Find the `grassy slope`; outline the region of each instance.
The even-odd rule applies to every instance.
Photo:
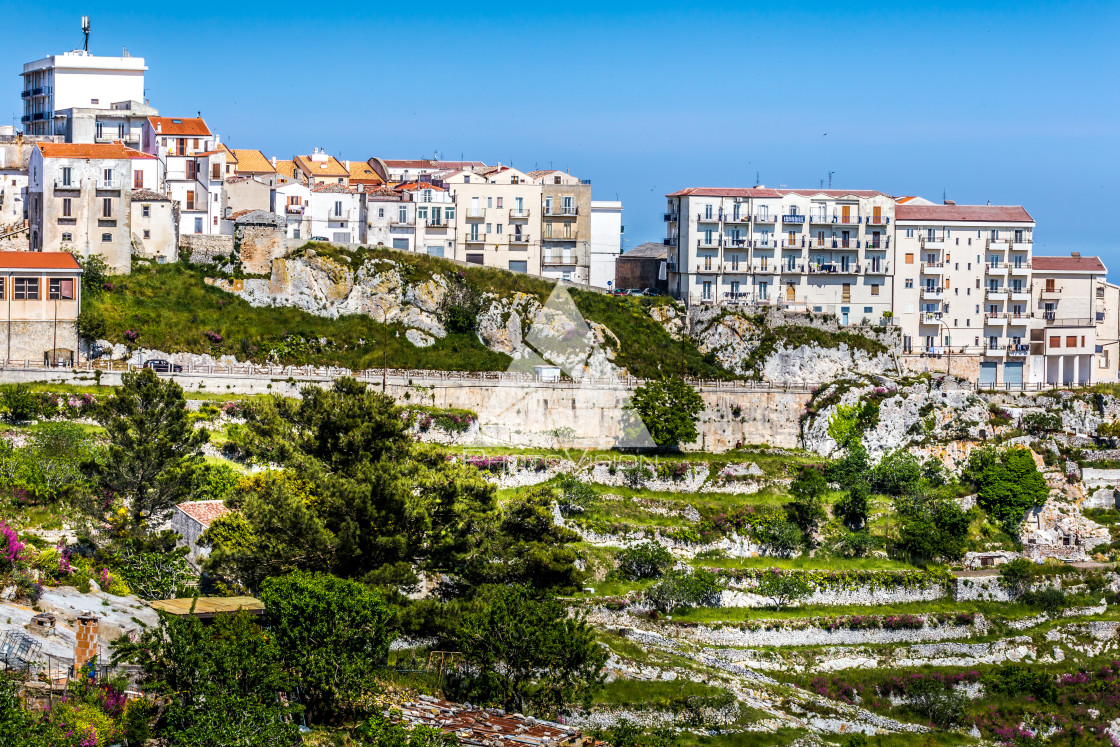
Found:
[[[292,308],[252,308],[247,302],[204,283],[208,270],[183,264],[138,267],[131,275],[111,279],[112,290],[87,297],[86,310],[105,321],[105,337],[113,342],[125,342],[126,330],[140,333],[136,344],[169,352],[227,354],[264,363],[273,349],[283,364],[333,364],[357,369],[381,367],[456,370],[505,370],[511,361],[507,355],[488,350],[474,335],[451,334],[427,348],[416,348],[406,341],[402,325],[381,325],[362,315],[329,320]],[[676,342],[642,308],[638,299],[611,297],[589,292],[573,291],[574,300],[587,319],[605,324],[620,339],[617,362],[638,376],[657,376],[660,371],[712,378],[731,378],[730,373],[703,357],[691,342]],[[397,260],[406,282],[420,282],[435,273],[461,273],[475,289],[507,296],[520,291],[545,302],[554,284],[540,278],[481,267],[463,267],[437,258],[367,248],[353,254],[319,246],[315,250],[354,267],[373,257]],[[212,343],[207,332],[221,334],[221,343]]]

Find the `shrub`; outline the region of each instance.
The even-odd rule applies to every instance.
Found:
[[[1018,697],[1029,695],[1043,702],[1054,702],[1057,696],[1057,689],[1053,676],[1043,671],[1039,671],[1027,665],[1013,664],[995,669],[981,679],[987,691]]]
[[[910,711],[927,719],[934,724],[943,728],[959,722],[964,714],[965,697],[954,689],[932,678],[920,678],[909,689],[907,707]]]
[[[1023,416],[1021,420],[1021,425],[1023,429],[1032,435],[1042,435],[1049,432],[1059,431],[1062,427],[1062,418],[1057,414],[1043,411],[1032,413]]]
[[[562,474],[558,480],[557,487],[559,495],[558,500],[559,509],[563,515],[567,516],[585,511],[596,498],[597,494],[591,486],[574,475],[570,474]]]
[[[658,578],[669,568],[674,564],[673,555],[663,546],[651,540],[622,550],[617,557],[619,575],[628,580],[636,580]]]
[[[810,595],[813,589],[811,584],[801,573],[784,572],[773,567],[761,575],[756,590],[758,594],[773,598],[777,607],[785,607]]]
[[[1049,587],[1038,591],[1027,591],[1020,596],[1020,600],[1026,604],[1040,609],[1049,614],[1058,614],[1067,607],[1068,603],[1067,597],[1063,591],[1054,587]]]
[[[999,582],[1001,586],[1014,596],[1020,596],[1029,590],[1032,581],[1035,575],[1035,564],[1024,558],[1017,558],[1000,566],[999,571]]]
[[[699,606],[717,606],[722,588],[716,576],[708,571],[698,569],[690,573],[686,571],[669,571],[657,584],[646,591],[645,598],[653,608],[661,612],[671,612],[678,609]]]

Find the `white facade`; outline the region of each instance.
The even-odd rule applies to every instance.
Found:
[[[285,178],[280,177],[272,191],[271,204],[271,212],[285,216],[286,222],[286,237],[294,239],[309,239],[311,235],[310,228],[310,215],[308,211],[311,192],[307,186],[297,181],[290,181]]]
[[[66,134],[56,130],[56,112],[68,109],[111,109],[113,104],[144,101],[144,74],[147,69],[141,57],[104,57],[91,55],[83,50],[75,50],[64,54],[50,56],[24,65],[22,75],[24,84],[21,96],[24,102],[24,113],[22,120],[25,133],[39,135]],[[64,118],[59,125],[65,127]]]
[[[322,183],[317,185],[311,190],[308,207],[310,238],[318,238],[338,243],[359,243],[361,238],[361,215],[359,194],[348,187],[341,184]]]
[[[616,271],[616,263],[622,247],[622,213],[623,207],[621,201],[592,201],[591,206],[590,271],[590,286],[608,289],[608,281],[613,284]]]
[[[229,152],[220,146],[220,141],[201,118],[150,117],[145,122],[142,137],[142,151],[156,155],[160,170],[157,178],[158,186],[140,185],[160,191],[179,203],[179,234],[217,234],[221,232],[224,180],[233,167],[225,162]]]

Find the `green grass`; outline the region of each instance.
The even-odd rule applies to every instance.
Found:
[[[692,696],[709,697],[721,696],[727,693],[725,689],[684,679],[671,681],[659,680],[646,681],[640,680],[617,679],[605,685],[595,698],[596,705],[626,705],[647,708],[655,708],[672,706],[674,700]]]
[[[1007,603],[972,601],[959,602],[946,598],[930,601],[895,603],[887,605],[810,605],[784,609],[735,607],[721,608],[694,608],[683,612],[679,611],[673,615],[673,622],[724,623],[732,624],[750,619],[775,620],[854,615],[912,614],[970,612],[983,614],[990,621],[997,617],[1016,619],[1028,617],[1039,614],[1040,610],[1021,603]]]
[[[511,357],[487,349],[474,334],[449,334],[428,348],[415,348],[404,337],[405,327],[399,324],[381,325],[368,316],[358,315],[327,319],[290,307],[255,308],[239,298],[203,282],[219,272],[182,262],[169,265],[140,264],[132,274],[110,279],[111,290],[87,295],[85,309],[90,319],[104,322],[104,337],[113,342],[125,342],[124,331],[140,333],[135,345],[170,352],[226,354],[261,363],[275,359],[286,365],[327,364],[359,369],[381,367],[471,371],[506,370]],[[573,290],[574,302],[587,319],[607,325],[620,341],[616,362],[641,378],[673,373],[710,378],[734,378],[709,355],[706,359],[691,342],[675,342],[635,299]],[[351,269],[370,260],[393,260],[406,283],[419,283],[435,275],[460,276],[477,291],[507,297],[523,292],[544,303],[555,284],[541,278],[484,267],[464,267],[440,258],[366,247],[354,252],[324,245],[306,245],[292,256],[311,250]],[[221,334],[221,343],[212,343],[207,333]]]

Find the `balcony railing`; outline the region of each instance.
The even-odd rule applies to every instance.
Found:
[[[675,213],[664,213],[663,218],[665,222],[678,222],[678,215]]]
[[[530,235],[526,233],[514,233],[509,236],[509,244],[527,244],[530,240]]]
[[[1063,288],[1057,287],[1043,288],[1040,294],[1042,298],[1053,298],[1060,297]]]
[[[302,215],[305,211],[305,205],[294,205],[287,205],[285,209],[287,214],[295,214]]]
[[[932,286],[923,286],[921,289],[921,296],[927,298],[941,298],[943,294],[944,290],[942,287]]]
[[[754,217],[754,222],[758,223],[762,223],[771,224],[776,222],[776,215],[762,214],[756,214]]]
[[[668,237],[663,239],[663,245],[668,246],[677,246],[678,242],[678,237]]]
[[[530,211],[526,209],[522,209],[512,208],[509,212],[509,217],[512,219],[526,219],[530,217]]]
[[[812,274],[860,274],[860,266],[857,264],[845,264],[837,262],[831,263],[809,263],[809,272]]]
[[[704,213],[697,213],[696,221],[699,223],[719,223],[722,219],[722,214],[719,212],[714,212],[710,214]]]
[[[754,265],[752,268],[752,272],[756,274],[775,274],[779,272],[779,267],[775,264],[769,263],[764,265]]]
[[[578,206],[572,205],[574,206],[548,206],[546,205],[544,209],[544,215],[549,216],[574,216],[578,214]]]
[[[723,218],[724,222],[731,223],[742,224],[749,223],[751,215],[744,213],[735,214],[734,212],[730,215],[724,214]]]
[[[999,288],[987,288],[985,294],[986,298],[992,300],[1006,300],[1008,296],[1008,289],[1004,286]]]
[[[873,216],[875,215],[867,217],[865,224],[872,225],[888,225],[891,220],[889,216]]]
[[[469,244],[474,244],[485,243],[485,236],[480,234],[468,234],[465,239],[465,242]]]
[[[921,262],[921,272],[940,274],[944,271],[944,263],[940,262]]]
[[[719,238],[714,236],[710,239],[703,238],[697,239],[697,248],[702,249],[719,248]]]
[[[1030,352],[1030,344],[1014,343],[1006,345],[1006,349],[1009,355],[1015,357],[1027,356]]]
[[[486,215],[486,208],[466,208],[466,219],[483,219]]]
[[[54,183],[54,188],[56,191],[61,190],[70,190],[75,191],[80,190],[80,180],[71,178],[69,182],[65,182],[61,179],[56,179]]]
[[[107,180],[103,179],[98,179],[95,183],[96,189],[101,190],[119,190],[122,186],[122,181],[118,179],[111,179]]]
[[[1056,312],[1043,312],[1046,327],[1089,327],[1094,326],[1094,319],[1086,317],[1058,317]]]
[[[804,224],[806,219],[803,214],[786,214],[782,216],[782,222],[788,224]]]
[[[922,313],[922,322],[927,323],[938,323],[943,317],[943,312],[931,312],[927,311]]]
[[[723,238],[723,244],[725,247],[740,248],[746,248],[750,246],[750,241],[744,237],[737,237],[729,236]]]
[[[715,263],[698,263],[697,266],[696,273],[701,274],[718,274],[721,270],[721,264],[717,262]]]

